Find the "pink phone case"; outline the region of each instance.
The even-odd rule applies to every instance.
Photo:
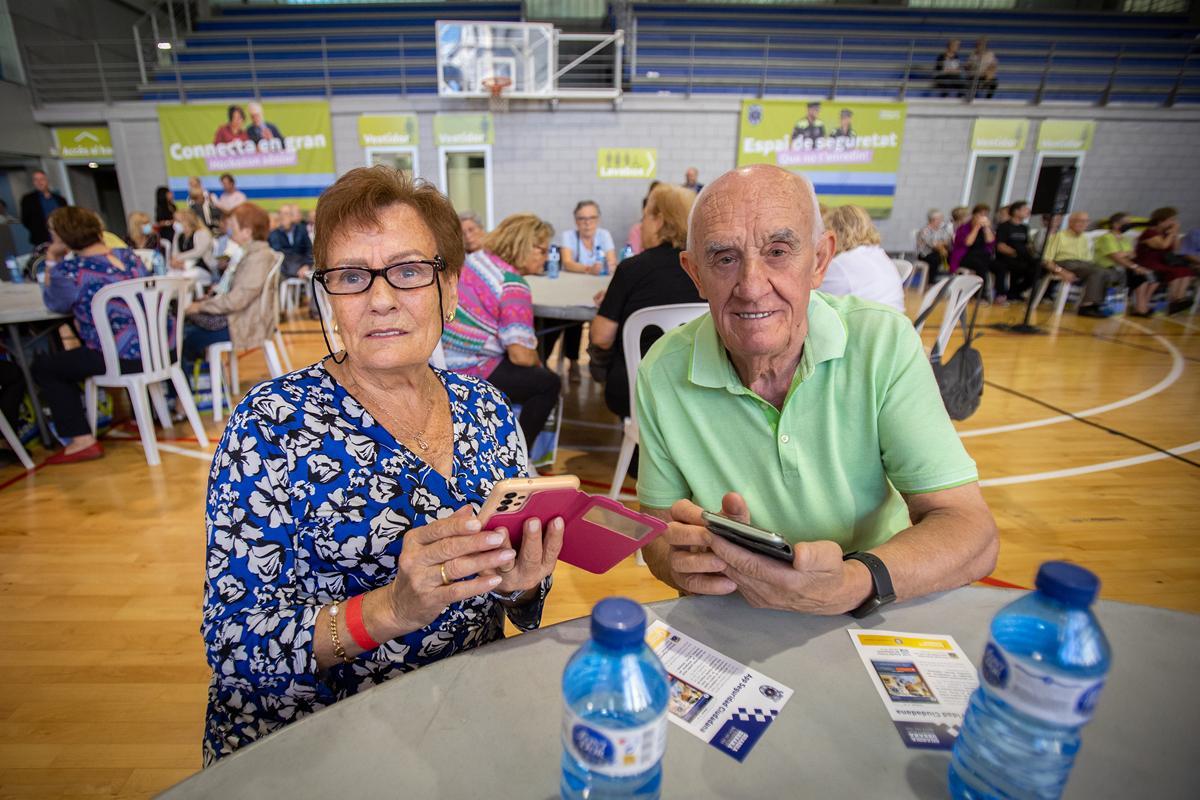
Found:
[[[561,516],[565,522],[564,544],[558,559],[594,574],[603,574],[637,550],[652,541],[667,528],[666,523],[654,517],[632,511],[619,503],[606,497],[589,495],[579,490],[563,488],[540,491],[531,494],[522,508],[512,512],[493,515],[487,525],[488,530],[503,527],[507,529],[514,548],[519,545],[525,520],[539,518],[544,528],[555,516]],[[646,526],[650,530],[636,540],[584,518],[591,510],[597,508],[611,512],[635,524]]]

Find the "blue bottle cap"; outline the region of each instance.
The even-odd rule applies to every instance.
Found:
[[[591,620],[591,635],[596,642],[604,646],[614,648],[626,648],[643,641],[646,625],[646,615],[641,605],[630,599],[622,597],[612,597],[600,601],[593,609]]]
[[[1070,607],[1086,608],[1092,604],[1098,593],[1100,581],[1094,573],[1078,565],[1063,561],[1050,561],[1042,564],[1038,572],[1035,584],[1038,591]]]

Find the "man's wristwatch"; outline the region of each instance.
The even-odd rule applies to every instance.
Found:
[[[850,616],[859,619],[867,616],[886,604],[892,603],[896,598],[888,569],[878,557],[869,552],[860,552],[856,551],[844,555],[843,560],[856,560],[866,566],[872,577],[874,591],[872,595],[858,607],[848,612]]]

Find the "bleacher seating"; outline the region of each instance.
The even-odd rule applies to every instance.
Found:
[[[1200,58],[1187,65],[1188,54],[1200,54],[1196,41],[1197,28],[1182,15],[1158,15],[866,8],[692,5],[641,3],[634,5],[634,53],[628,58],[627,83],[634,93],[716,93],[762,95],[828,94],[832,86],[841,95],[896,97],[907,74],[910,80],[907,96],[934,96],[931,74],[937,56],[949,38],[961,39],[964,58],[979,36],[986,36],[1000,61],[998,100],[1167,103],[1200,102]]]
[[[239,86],[250,87],[252,75],[264,96],[312,95],[314,87],[327,86],[330,93],[436,94],[435,22],[440,19],[519,21],[523,18],[521,2],[485,2],[414,3],[375,5],[213,7],[213,16],[200,19],[177,50],[178,76],[174,64],[159,65],[142,97],[152,100],[176,100],[180,87],[189,99],[224,98]]]

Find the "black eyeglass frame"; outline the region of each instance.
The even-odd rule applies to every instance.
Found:
[[[382,276],[387,284],[396,290],[407,291],[425,288],[437,282],[438,274],[446,270],[446,264],[440,255],[436,255],[430,260],[417,260],[401,262],[378,269],[360,266],[332,267],[316,271],[313,275],[313,280],[319,282],[326,291],[332,296],[347,296],[364,293],[370,290],[376,278]],[[419,286],[397,286],[387,278],[387,273],[394,268],[420,264],[431,266],[433,270],[430,282]],[[363,289],[353,292],[336,292],[330,289],[326,281],[326,274],[347,270],[354,270],[368,273],[371,277]]]

